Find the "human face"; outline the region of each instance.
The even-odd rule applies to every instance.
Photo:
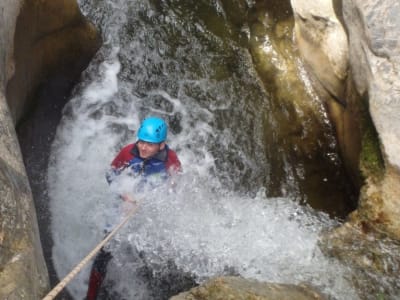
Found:
[[[139,149],[139,154],[141,158],[146,159],[153,157],[155,155],[160,151],[164,149],[165,145],[165,143],[164,142],[160,143],[151,143],[139,140],[137,143],[138,151]]]

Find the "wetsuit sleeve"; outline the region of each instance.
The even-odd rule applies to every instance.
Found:
[[[130,144],[121,149],[121,150],[113,160],[111,163],[111,167],[106,173],[106,179],[109,184],[115,179],[115,177],[119,175],[124,168],[128,165],[130,160],[134,158],[134,156],[131,152],[134,146],[134,144]]]
[[[131,152],[134,146],[134,144],[130,144],[121,149],[121,150],[113,160],[111,164],[111,167],[115,169],[122,169],[126,167],[130,160],[134,158],[133,154]]]
[[[181,163],[178,158],[176,153],[172,150],[169,149],[168,151],[168,155],[167,159],[166,166],[168,173],[168,174],[172,175],[178,173],[182,171],[182,168]]]

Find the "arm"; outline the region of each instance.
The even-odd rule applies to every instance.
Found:
[[[169,175],[172,175],[177,174],[182,172],[182,168],[181,163],[179,160],[174,150],[168,149],[168,153],[166,165],[167,170]]]
[[[129,144],[121,149],[121,150],[113,160],[110,168],[106,173],[106,179],[109,184],[128,166],[130,160],[134,158],[134,155],[132,154],[132,150],[135,145],[136,144]]]

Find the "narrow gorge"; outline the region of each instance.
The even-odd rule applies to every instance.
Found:
[[[0,165],[0,299],[41,299],[102,237],[103,223],[115,200],[103,177],[112,157],[122,145],[135,140],[135,131],[141,119],[150,114],[162,116],[170,126],[168,141],[177,151],[185,168],[174,195],[157,190],[147,194],[139,213],[109,246],[115,254],[102,295],[115,299],[166,299],[201,284],[203,289],[195,288],[172,299],[214,299],[227,294],[240,298],[248,292],[263,297],[284,297],[294,299],[397,299],[400,289],[398,281],[400,228],[399,219],[399,123],[398,41],[400,4],[393,1],[323,0],[308,4],[301,1],[236,1],[224,0],[212,2],[95,0],[59,1],[19,0],[0,3]],[[80,299],[84,297],[88,274],[86,267],[61,295],[62,299]]]

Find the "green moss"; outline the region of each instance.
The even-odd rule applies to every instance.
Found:
[[[384,294],[380,293],[379,292],[376,296],[376,299],[379,300],[385,300],[386,298]]]
[[[380,179],[383,175],[385,166],[380,147],[379,137],[372,120],[367,108],[363,111],[362,130],[362,148],[360,156],[360,168],[364,179],[368,177],[374,179]],[[368,101],[362,101],[365,103]]]

